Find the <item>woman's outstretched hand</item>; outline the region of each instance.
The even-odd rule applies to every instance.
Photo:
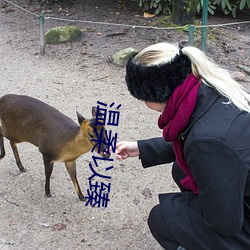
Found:
[[[134,157],[139,156],[139,151],[137,142],[122,141],[122,142],[117,143],[116,146],[115,155],[118,160],[123,160],[129,157]]]

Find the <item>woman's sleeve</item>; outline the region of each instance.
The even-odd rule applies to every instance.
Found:
[[[194,138],[184,146],[184,153],[193,176],[198,186],[199,192],[198,196],[207,226],[218,233],[228,237],[237,235],[237,234],[242,228],[244,217],[244,207],[243,203],[245,186],[248,172],[248,167],[245,161],[237,151],[224,141],[207,137],[200,138]]]
[[[162,138],[164,137],[157,137],[159,138],[155,138],[144,140],[140,140],[138,141],[139,153],[140,153],[139,158],[141,159],[142,165],[145,168],[152,166],[169,163],[175,161],[175,156],[172,143],[171,142],[167,142]]]

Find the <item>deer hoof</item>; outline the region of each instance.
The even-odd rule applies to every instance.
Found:
[[[78,198],[81,199],[79,200],[86,202],[86,198],[83,196]]]
[[[49,199],[50,198],[52,197],[50,193],[46,193],[46,195]]]

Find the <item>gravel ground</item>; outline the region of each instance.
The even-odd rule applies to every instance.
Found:
[[[117,161],[112,154],[114,168],[110,172],[112,185],[107,208],[86,206],[84,202],[79,201],[69,176],[61,163],[56,163],[51,180],[52,199],[44,196],[44,170],[41,153],[35,147],[27,143],[19,144],[19,150],[22,162],[28,172],[22,174],[17,167],[10,147],[6,139],[6,156],[1,161],[0,194],[0,249],[157,249],[161,249],[149,232],[146,219],[152,207],[158,203],[158,194],[178,191],[170,176],[171,166],[159,166],[145,170],[141,167],[139,159],[129,159],[122,163]],[[125,69],[114,66],[110,61],[110,56],[120,49],[132,46],[139,49],[157,40],[167,39],[179,41],[188,35],[175,32],[128,30],[120,27],[81,25],[84,35],[80,42],[46,46],[46,53],[43,57],[39,53],[39,27],[37,17],[8,5],[5,9],[0,9],[0,76],[1,96],[11,92],[33,96],[53,106],[76,121],[76,110],[87,117],[91,117],[91,107],[99,102],[121,104],[119,127],[107,127],[118,134],[118,141],[143,139],[162,135],[157,126],[158,114],[147,109],[143,103],[139,102],[129,95],[124,82]],[[249,65],[249,25],[233,30],[233,34],[227,30],[215,30],[214,36],[219,36],[209,42],[208,50],[212,57],[237,72],[237,64]],[[99,12],[98,1],[88,1],[81,14],[87,20],[97,20],[115,22],[126,22],[150,25],[150,21],[137,16],[142,14],[139,9],[129,10],[128,5],[133,3],[122,1],[107,1],[106,11]],[[88,187],[88,179],[92,174],[89,166],[93,153],[87,153],[77,160],[78,179],[84,195]],[[47,13],[54,16],[59,15],[72,18],[79,18],[79,1],[73,6],[63,5],[60,12],[55,12],[60,6],[55,4],[53,9],[46,8]],[[42,11],[38,5],[21,5],[36,13]],[[46,24],[46,29],[60,24],[50,20]],[[248,87],[249,79],[246,74],[240,80]],[[122,31],[126,35],[113,35]],[[218,18],[219,22],[225,21]]]

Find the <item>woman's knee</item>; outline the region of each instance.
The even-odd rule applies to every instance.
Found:
[[[153,236],[164,249],[178,249],[176,248],[180,245],[176,243],[169,231],[164,221],[162,214],[161,213],[160,206],[159,204],[152,208],[152,209],[149,215],[148,220],[148,225]]]
[[[153,207],[149,215],[148,220],[148,225],[152,233],[152,229],[154,232],[157,227],[158,223],[157,223],[159,219],[160,213],[159,215],[160,211],[160,205],[155,205],[157,206]]]

